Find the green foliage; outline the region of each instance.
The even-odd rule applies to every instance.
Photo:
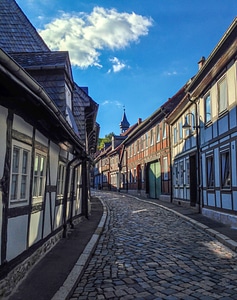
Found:
[[[112,139],[112,136],[114,136],[114,133],[112,132],[110,133],[104,136],[106,137],[102,138],[99,138],[98,141],[98,150],[102,150],[104,147],[105,143],[111,143]]]

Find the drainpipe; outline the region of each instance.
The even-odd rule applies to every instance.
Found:
[[[73,207],[75,191],[75,171],[77,167],[81,165],[81,162],[77,163],[73,168],[73,180],[72,178],[73,182],[72,190],[71,199],[71,204],[70,219],[69,221],[71,229],[72,228],[74,228],[73,221],[72,223],[73,213]]]
[[[82,212],[84,216],[88,219],[88,189],[87,172],[87,161],[85,157],[82,161]]]
[[[197,182],[198,188],[197,190],[198,194],[197,196],[199,213],[203,212],[202,211],[202,206],[203,206],[201,202],[201,171],[202,165],[201,167],[200,152],[200,140],[199,136],[200,126],[199,122],[198,109],[197,98],[193,99],[191,99],[191,95],[192,94],[188,93],[188,99],[191,103],[195,105],[195,122],[196,140],[197,159],[197,165],[198,163],[197,170]]]
[[[172,148],[171,143],[172,145],[172,135],[171,126],[169,123],[169,148],[170,158],[169,156],[170,164],[170,175],[169,173],[170,177],[170,201],[172,204],[173,200],[173,161]]]
[[[68,163],[66,169],[66,174],[64,190],[63,205],[63,238],[66,238],[67,224],[66,213],[67,215],[67,201],[68,191],[70,183],[69,181],[70,179],[70,168],[73,163],[79,158],[75,157],[70,161]]]

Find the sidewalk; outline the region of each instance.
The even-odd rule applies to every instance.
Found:
[[[56,299],[66,299],[67,295],[73,287],[73,283],[74,279],[76,284],[80,271],[89,262],[90,256],[93,252],[101,233],[106,213],[102,204],[98,198],[93,197],[91,203],[91,215],[88,220],[86,218],[76,226],[66,238],[59,241],[56,246],[45,255],[28,274],[18,287],[15,292],[10,295],[9,300],[50,300],[57,293]],[[72,272],[76,265],[79,269],[76,273],[77,278],[76,279]]]
[[[66,300],[70,295],[71,290],[75,287],[81,276],[85,267],[89,261],[94,251],[106,221],[107,215],[106,207],[100,201],[97,197],[92,197],[92,211],[89,220],[84,220],[79,225],[74,228],[68,238],[62,240],[35,266],[25,279],[19,286],[15,293],[10,296],[8,300],[21,300],[25,299],[30,300]],[[192,208],[179,206],[171,203],[153,199],[144,199],[127,194],[128,197],[132,197],[137,199],[155,204],[172,211],[189,222],[191,226],[198,228],[217,238],[221,242],[233,250],[237,252],[237,230],[208,218],[200,214]],[[96,192],[97,196],[101,192]],[[101,197],[103,192],[102,190]]]

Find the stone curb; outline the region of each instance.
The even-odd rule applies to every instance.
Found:
[[[148,200],[144,200],[132,195],[128,195],[133,198],[134,198],[139,201],[146,202],[150,203],[172,212],[181,217],[192,224],[193,225],[198,227],[205,232],[215,238],[224,245],[231,249],[232,251],[237,252],[237,242],[222,234],[213,229],[212,229],[205,225],[182,214],[162,205]]]
[[[101,202],[103,206],[103,214],[97,228],[95,232],[88,243],[83,252],[80,256],[72,270],[63,284],[60,288],[55,294],[52,298],[51,300],[64,300],[69,299],[70,296],[80,279],[92,256],[98,243],[101,234],[104,228],[106,220],[108,215],[108,211],[106,206],[103,201],[100,197],[98,197]]]

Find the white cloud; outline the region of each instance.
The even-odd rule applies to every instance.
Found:
[[[178,72],[177,71],[173,71],[169,72],[171,71],[167,71],[163,73],[165,74],[163,75],[168,76],[174,76],[178,75]]]
[[[46,25],[44,29],[39,31],[43,39],[52,50],[68,50],[70,53],[71,64],[84,68],[91,66],[101,67],[99,57],[104,49],[116,50],[117,49],[122,49],[129,46],[133,42],[139,42],[139,38],[148,34],[148,29],[152,24],[152,19],[133,13],[120,13],[114,9],[107,9],[100,7],[95,7],[91,13],[92,14],[80,13],[69,14],[62,13],[61,17],[54,20],[50,23]],[[115,64],[113,70],[117,73],[122,67],[122,65]]]
[[[117,57],[114,57],[108,60],[111,62],[112,62],[112,69],[114,73],[115,73],[119,72],[125,68],[126,68],[126,64],[125,63],[120,61]],[[111,72],[111,68],[108,72],[109,73]]]
[[[99,105],[104,106],[108,106],[108,105],[120,108],[124,107],[123,106],[120,102],[116,100],[114,101],[113,101],[106,100]]]

